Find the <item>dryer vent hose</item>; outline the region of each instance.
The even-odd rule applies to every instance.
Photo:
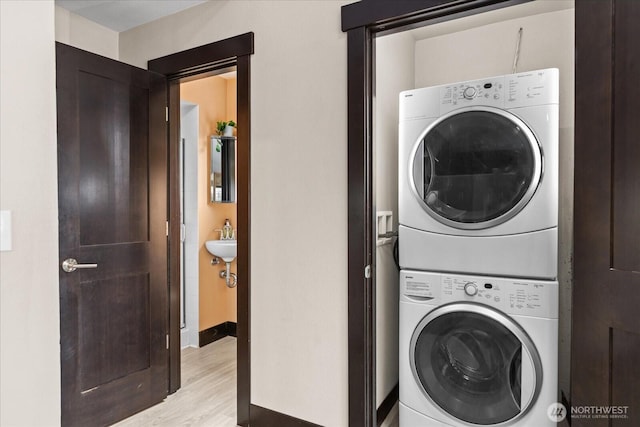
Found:
[[[399,271],[400,271],[399,258],[399,240],[398,236],[395,240],[393,248],[393,256],[394,262],[398,270]]]

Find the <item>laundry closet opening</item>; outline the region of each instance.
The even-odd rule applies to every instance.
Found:
[[[574,3],[570,1],[547,2],[534,1],[400,32],[377,33],[373,40],[373,59],[372,157],[373,207],[372,218],[377,236],[374,240],[375,332],[375,404],[379,424],[398,397],[398,383],[403,381],[400,358],[405,357],[409,350],[398,346],[404,327],[399,309],[400,290],[398,258],[402,258],[402,244],[399,251],[395,249],[399,220],[398,207],[400,180],[409,180],[410,165],[407,156],[399,157],[399,94],[404,91],[555,67],[559,70],[560,90],[558,177],[558,238],[557,257],[559,292],[559,309],[562,314],[559,319],[558,401],[569,392],[569,359],[570,326],[573,188],[574,66]],[[473,230],[476,219],[470,218],[467,225],[470,234],[483,232]],[[460,191],[451,190],[450,197],[463,197]],[[453,273],[453,268],[441,268],[438,272]],[[494,87],[481,86],[479,90],[486,92]],[[451,150],[449,160],[460,154]],[[429,217],[425,209],[419,209],[419,213]],[[523,33],[518,46],[519,28]],[[444,210],[456,218],[457,213]],[[434,252],[442,252],[442,248],[433,248]]]

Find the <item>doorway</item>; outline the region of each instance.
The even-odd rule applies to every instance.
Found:
[[[229,263],[229,281],[226,277],[226,262],[206,249],[206,241],[220,239],[225,223],[229,222],[232,232],[224,237],[233,243],[237,235],[237,210],[235,184],[235,154],[236,142],[234,134],[237,126],[236,99],[236,69],[222,73],[180,83],[180,151],[179,155],[181,240],[180,280],[181,284],[181,348],[192,347],[199,348],[228,336],[235,337],[237,322],[237,258]],[[235,124],[228,130],[229,135],[224,137],[225,127],[228,123]]]
[[[398,286],[392,273],[391,251],[382,243],[378,232],[382,211],[394,212],[392,197],[383,193],[389,182],[375,181],[380,169],[380,161],[395,157],[395,153],[385,151],[397,136],[397,129],[389,130],[375,119],[381,111],[389,111],[397,99],[397,93],[402,90],[435,85],[475,77],[455,74],[472,71],[480,73],[477,77],[510,73],[511,58],[505,71],[476,71],[465,65],[455,67],[449,72],[437,63],[447,52],[420,57],[413,49],[406,49],[407,44],[417,44],[416,40],[440,37],[434,27],[451,24],[451,33],[468,29],[459,18],[468,17],[472,28],[494,10],[510,13],[521,3],[540,5],[545,2],[509,1],[475,1],[462,3],[448,1],[407,5],[389,4],[373,10],[366,1],[342,7],[342,28],[348,34],[349,56],[349,136],[349,363],[350,423],[369,426],[379,424],[381,413],[387,412],[397,396],[392,369],[382,365],[396,366],[397,351],[390,350],[380,353],[376,347],[394,341],[394,331],[388,327],[389,322],[380,319],[375,312],[393,315],[394,304],[387,296],[397,297],[397,292],[390,292],[389,288]],[[566,213],[571,213],[572,164],[561,172],[566,175],[563,181]],[[566,270],[564,303],[570,307],[570,252],[566,251],[564,266]],[[405,54],[414,63],[411,67],[415,75],[403,76],[397,60]],[[381,56],[386,52],[394,57],[388,71],[380,67]],[[566,377],[563,384],[568,386],[568,348],[564,358]],[[565,318],[564,344],[568,344],[569,319]],[[515,36],[509,39],[508,49],[512,56],[515,45]],[[390,97],[381,92],[397,86],[399,90]],[[565,136],[572,140],[573,124],[571,119]],[[564,227],[569,236],[563,236],[570,246],[571,227]],[[566,144],[564,154],[572,156],[572,145]],[[385,74],[389,80],[381,85],[379,80]],[[424,33],[414,38],[413,31]],[[541,63],[538,68],[554,66]],[[397,223],[397,216],[393,215],[392,224]],[[573,103],[571,99],[565,99],[566,104]],[[441,42],[441,47],[452,45]],[[569,28],[570,38],[574,32]]]
[[[169,164],[169,207],[168,211],[169,259],[169,327],[170,343],[180,343],[182,312],[180,277],[181,241],[179,160],[180,156],[180,84],[227,72],[232,67],[236,67],[237,101],[237,122],[241,124],[236,130],[236,191],[237,221],[233,226],[237,231],[237,275],[238,279],[237,294],[237,425],[247,426],[249,422],[250,388],[249,328],[251,279],[250,274],[250,156],[251,150],[250,89],[250,56],[254,51],[254,33],[246,33],[241,35],[149,61],[148,66],[149,70],[164,74],[168,79],[168,98],[169,146],[168,150]],[[181,385],[181,345],[172,345],[169,350],[169,394],[177,391]]]
[[[180,131],[179,162],[181,234],[180,239],[180,293],[181,299],[180,340],[183,371],[188,384],[199,378],[209,378],[206,394],[216,402],[207,411],[207,416],[217,420],[236,420],[236,401],[237,347],[237,258],[228,263],[207,250],[206,241],[224,238],[236,244],[237,208],[235,186],[235,160],[237,113],[236,68],[229,71],[223,69],[221,73],[180,83]],[[222,236],[225,223],[229,223],[232,231]],[[194,397],[202,395],[193,389]],[[225,263],[229,268],[229,281]]]

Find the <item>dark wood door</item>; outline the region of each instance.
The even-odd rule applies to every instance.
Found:
[[[640,146],[640,2],[628,0],[582,0],[576,2],[576,87],[574,275],[572,330],[571,397],[573,410],[572,426],[640,426]],[[608,407],[615,406],[615,418],[592,412],[586,407]]]
[[[161,401],[167,394],[168,381],[167,318],[167,249],[166,230],[167,158],[165,106],[166,102],[166,82],[163,76],[57,43],[58,184],[59,192],[59,236],[60,262],[72,258],[81,264],[95,263],[98,267],[66,272],[60,269],[62,425],[107,425]]]

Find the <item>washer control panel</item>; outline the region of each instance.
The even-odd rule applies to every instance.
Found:
[[[558,317],[558,282],[529,279],[516,279],[482,276],[460,275],[403,270],[400,275],[400,281],[401,301],[420,302],[439,305],[455,302],[465,302],[472,301],[494,307],[510,314],[554,318]]]

